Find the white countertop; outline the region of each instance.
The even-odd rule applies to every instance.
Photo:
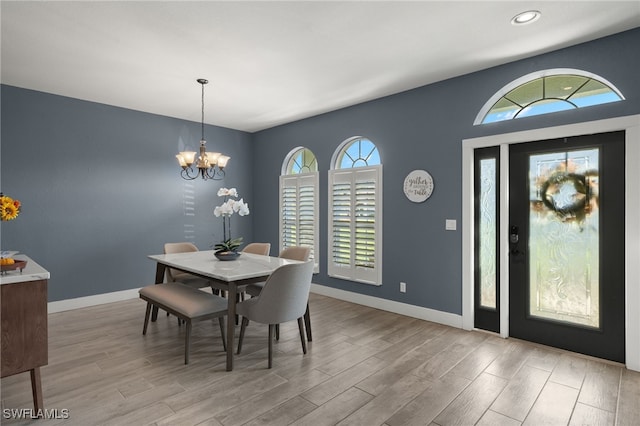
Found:
[[[5,271],[0,276],[0,285],[47,279],[50,279],[50,273],[26,255],[18,254],[12,257],[17,260],[27,260],[27,265],[21,272],[19,269],[11,271]]]

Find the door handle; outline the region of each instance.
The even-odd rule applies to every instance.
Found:
[[[509,242],[512,244],[517,244],[519,240],[519,234],[518,227],[516,226],[511,226],[510,231],[509,238]]]
[[[511,246],[509,251],[510,255],[514,256],[525,255],[525,250],[519,250],[518,246],[519,240],[519,230],[518,226],[513,225],[510,227],[509,238],[509,242]]]

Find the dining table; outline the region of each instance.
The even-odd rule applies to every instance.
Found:
[[[165,282],[165,275],[166,267],[189,273],[216,283],[218,288],[224,288],[227,292],[228,307],[227,318],[227,332],[226,371],[233,371],[233,355],[236,321],[236,305],[237,295],[250,284],[264,281],[279,267],[288,264],[302,262],[284,258],[244,253],[234,260],[228,261],[222,261],[216,258],[212,249],[192,252],[150,255],[148,257],[156,262],[156,269],[155,284],[161,284]],[[154,306],[151,320],[156,321],[158,313],[158,308]]]

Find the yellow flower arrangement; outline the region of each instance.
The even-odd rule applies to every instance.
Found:
[[[0,193],[0,221],[7,221],[15,219],[19,214],[21,210],[21,205],[20,201],[11,198]]]

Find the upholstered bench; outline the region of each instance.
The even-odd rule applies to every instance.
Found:
[[[150,285],[140,289],[139,297],[147,302],[143,331],[144,336],[146,333],[152,306],[156,306],[178,317],[186,323],[185,350],[185,364],[189,364],[190,340],[192,321],[219,318],[220,327],[224,350],[226,351],[226,346],[224,317],[227,313],[227,299],[185,285],[178,282]]]

